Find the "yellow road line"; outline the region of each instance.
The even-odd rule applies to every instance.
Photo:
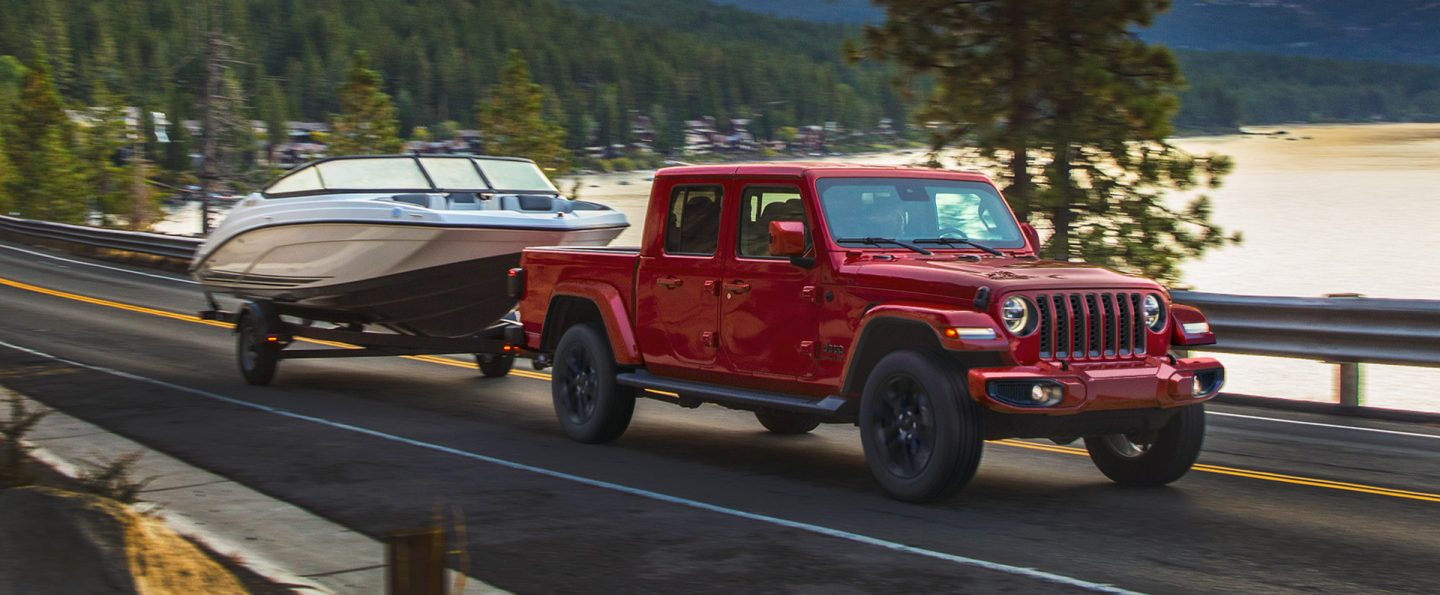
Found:
[[[1275,482],[1422,501],[1440,503],[1440,494],[1405,490],[1366,485],[1197,463],[1191,469],[1201,472]],[[40,287],[0,277],[0,285],[65,299],[132,312],[222,328],[233,328],[232,324],[200,318],[196,316],[128,304]],[[1060,454],[1089,456],[1084,449],[1066,446],[1035,443],[1014,439],[1004,439],[993,442],[1007,446]],[[416,361],[469,369],[474,369],[474,363],[433,355],[401,356]],[[511,370],[512,375],[549,382],[552,375],[524,370]],[[356,346],[337,342],[300,338],[304,342],[341,348],[359,348]],[[656,390],[661,394],[673,394]]]
[[[1388,488],[1260,471],[1197,463],[1191,469],[1196,471],[1275,482],[1324,488],[1430,502],[1440,503],[1440,494]],[[1086,449],[1056,445],[1041,444],[1013,439],[1006,439],[994,442],[1007,446],[1071,455],[1088,456]]]

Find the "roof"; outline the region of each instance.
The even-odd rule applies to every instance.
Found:
[[[688,175],[713,176],[743,175],[800,177],[808,175],[815,177],[825,177],[829,175],[842,175],[847,177],[893,175],[897,174],[907,177],[940,177],[976,181],[990,181],[988,177],[978,172],[940,169],[915,166],[871,165],[849,163],[796,161],[791,162],[739,163],[681,166],[663,168],[657,172],[656,176],[684,176]]]

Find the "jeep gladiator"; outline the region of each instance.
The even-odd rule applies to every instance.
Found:
[[[640,248],[534,248],[525,250],[509,284],[537,367],[553,366],[553,401],[561,426],[575,441],[601,443],[616,440],[629,425],[637,396],[694,407],[706,402],[753,412],[766,430],[797,435],[829,422],[857,424],[868,465],[883,490],[903,501],[931,501],[950,495],[974,477],[986,439],[1044,438],[1063,444],[1082,439],[1097,468],[1119,484],[1162,485],[1184,476],[1200,453],[1205,431],[1204,405],[1223,385],[1223,367],[1213,358],[1176,358],[1170,350],[1214,343],[1207,321],[1197,309],[1171,303],[1167,289],[1149,280],[1090,265],[1039,259],[1035,228],[1018,221],[994,184],[984,175],[917,168],[787,163],[663,168],[655,175]]]

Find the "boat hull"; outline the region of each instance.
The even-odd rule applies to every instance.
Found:
[[[419,335],[459,338],[475,334],[510,312],[516,303],[506,295],[506,272],[519,263],[520,251],[526,247],[551,245],[604,246],[623,230],[623,226],[571,229],[365,223],[361,221],[287,224],[259,227],[240,233],[208,253],[191,271],[207,291],[250,299],[289,303],[315,311],[332,312]]]

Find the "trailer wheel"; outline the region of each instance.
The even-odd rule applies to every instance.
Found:
[[[809,433],[820,425],[821,421],[819,417],[815,416],[770,409],[755,410],[755,416],[764,428],[773,433],[785,435],[796,435]]]
[[[1160,430],[1138,434],[1117,434],[1085,438],[1085,444],[1093,463],[1105,475],[1118,484],[1134,486],[1161,486],[1177,480],[1188,472],[1198,458],[1203,445],[1206,423],[1204,404],[1184,406]]]
[[[280,346],[265,341],[269,331],[263,327],[265,322],[257,320],[257,316],[243,312],[236,326],[237,362],[241,375],[248,384],[260,386],[268,385],[274,377],[278,366]]]
[[[879,361],[867,379],[861,401],[859,416],[862,442],[867,461],[876,479],[893,498],[908,502],[927,502],[943,499],[963,487],[974,475],[980,463],[984,443],[980,411],[954,373],[934,358],[918,351],[896,351]]]
[[[491,378],[498,378],[507,376],[513,367],[516,357],[512,355],[475,354],[476,363],[478,368],[484,377]]]
[[[620,437],[628,427],[633,413],[635,399],[633,389],[619,385],[616,381],[617,367],[609,345],[600,329],[593,324],[581,324],[570,327],[562,336],[556,349],[552,382],[552,398],[561,426],[569,437],[582,443],[608,443]]]

